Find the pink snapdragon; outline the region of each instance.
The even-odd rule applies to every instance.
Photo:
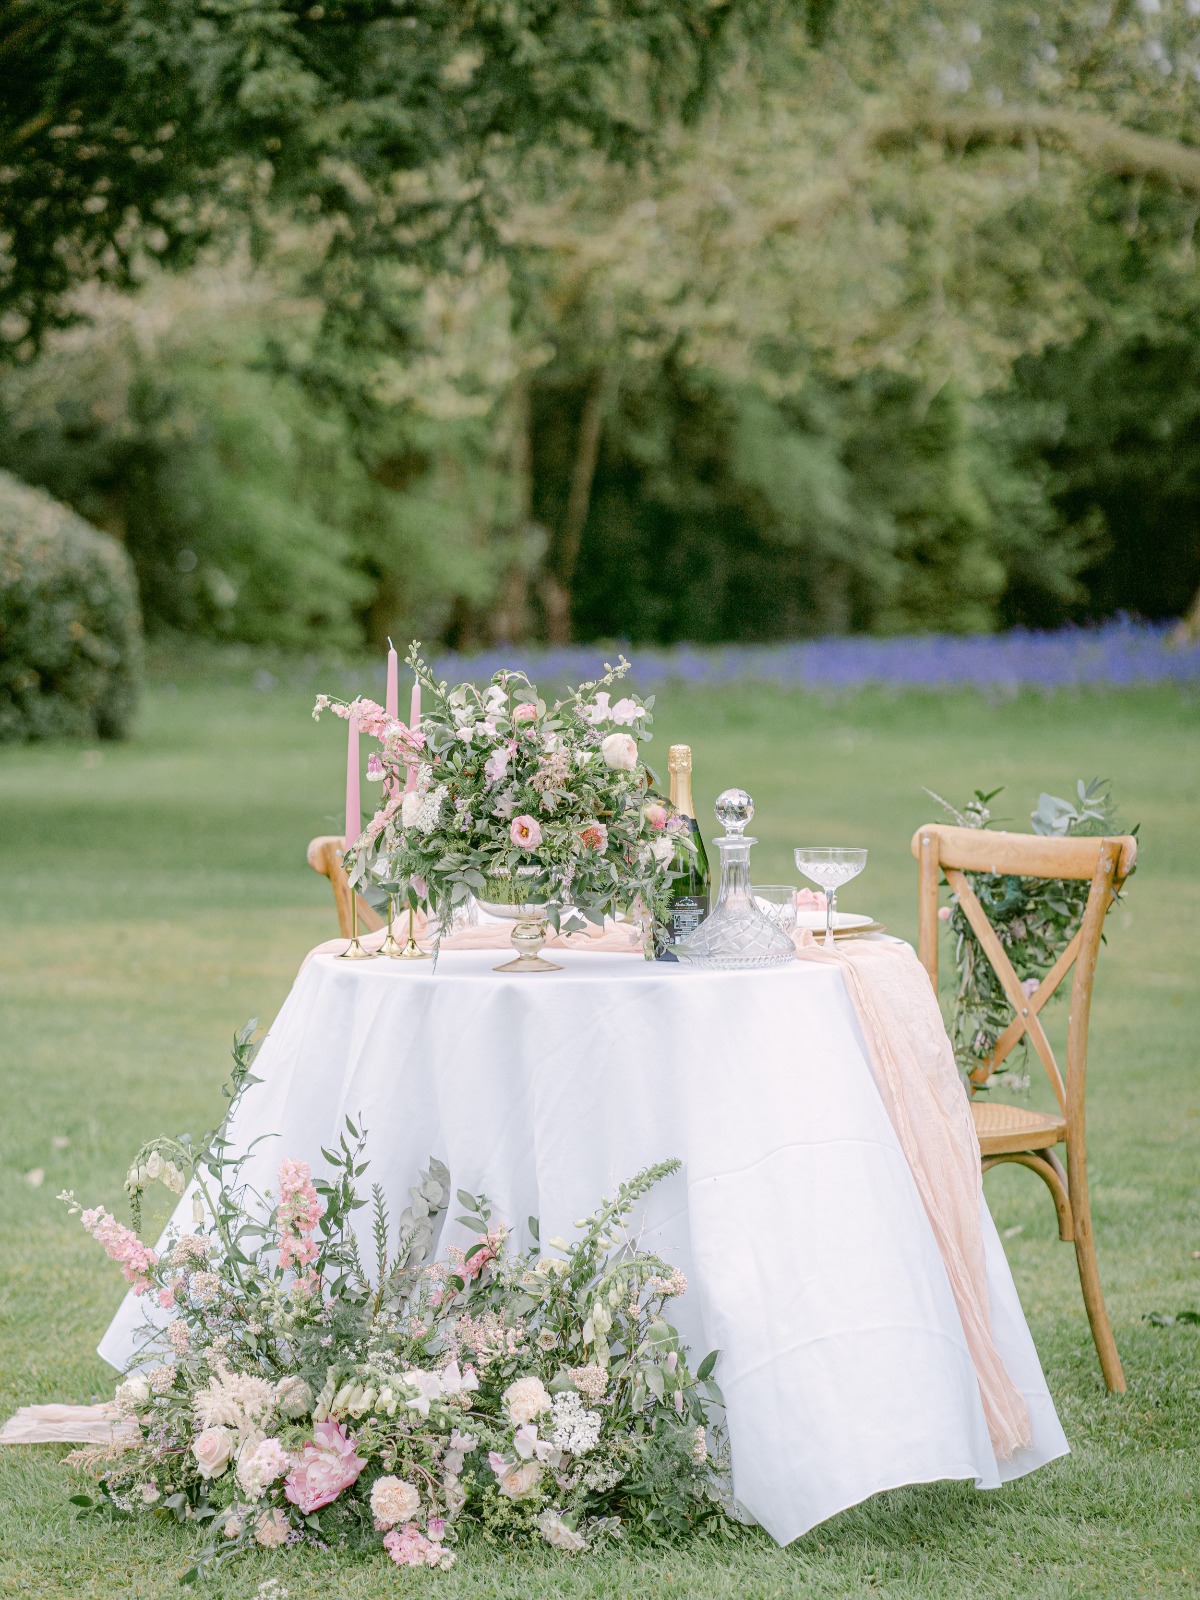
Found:
[[[457,1556],[440,1542],[444,1529],[444,1519],[430,1518],[428,1526],[431,1537],[423,1535],[415,1524],[407,1524],[386,1534],[383,1541],[384,1548],[397,1565],[447,1569],[454,1564]]]
[[[286,1159],[281,1164],[278,1172],[279,1192],[277,1223],[279,1230],[279,1259],[282,1268],[307,1269],[318,1255],[318,1248],[311,1236],[324,1212],[324,1206],[317,1195],[308,1163]]]
[[[515,845],[527,851],[535,850],[542,842],[542,830],[537,820],[528,814],[523,814],[513,819],[510,828],[510,837]]]
[[[158,1260],[156,1253],[142,1242],[133,1231],[120,1224],[103,1206],[81,1212],[81,1221],[84,1227],[103,1248],[110,1259],[117,1263],[135,1295],[141,1295],[153,1287],[148,1273]]]
[[[356,1441],[348,1437],[343,1427],[335,1421],[328,1420],[314,1425],[314,1438],[306,1442],[300,1456],[285,1482],[285,1497],[307,1515],[332,1502],[345,1489],[352,1485],[367,1465],[367,1461],[356,1454]]]

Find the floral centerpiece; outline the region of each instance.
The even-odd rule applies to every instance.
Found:
[[[694,849],[687,826],[655,792],[640,751],[651,736],[653,699],[612,693],[631,665],[625,660],[549,705],[523,672],[499,671],[486,688],[435,682],[414,644],[407,660],[421,688],[420,725],[409,727],[369,700],[341,702],[318,696],[314,717],[327,708],[344,717],[357,710],[360,727],[381,746],[368,760],[368,776],[384,784],[384,800],[346,859],[347,875],[359,889],[373,882],[434,913],[442,927],[470,895],[499,902],[544,902],[552,925],[570,933],[622,913],[642,914],[665,941],[665,909],[677,844]]]
[[[203,1545],[189,1579],[247,1549],[311,1543],[325,1548],[383,1550],[401,1566],[448,1568],[464,1528],[490,1540],[543,1542],[568,1553],[617,1538],[673,1538],[724,1521],[727,1494],[711,1450],[715,1352],[694,1372],[664,1308],[687,1287],[682,1273],[623,1235],[634,1206],[677,1162],[645,1169],[575,1227],[575,1238],[539,1244],[536,1219],[529,1219],[530,1247],[520,1251],[481,1195],[457,1192],[473,1242],[431,1261],[436,1222],[449,1200],[450,1173],[431,1161],[394,1225],[379,1185],[371,1190],[369,1249],[350,1227],[364,1165],[362,1131],[349,1121],[323,1178],[295,1159],[281,1162],[273,1196],[249,1189],[220,1128],[197,1145],[161,1138],[137,1152],[127,1184],[135,1199],[153,1178],[175,1188],[178,1173],[193,1183],[193,1227],[172,1233],[159,1253],[102,1208],[81,1211],[71,1194],[63,1196],[138,1293],[154,1297],[160,1318],[115,1397],[122,1426],[111,1445],[84,1448],[71,1459],[98,1478],[98,1493],[73,1497],[87,1510],[174,1518],[203,1531]],[[251,1025],[237,1037],[230,1110],[252,1078]]]

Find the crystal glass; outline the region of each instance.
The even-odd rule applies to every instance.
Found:
[[[840,847],[801,847],[794,851],[797,869],[811,882],[824,890],[826,897],[826,931],[824,943],[826,948],[834,948],[833,931],[837,890],[864,870],[867,858],[866,848]]]
[[[753,801],[745,791],[734,789],[721,793],[715,807],[717,818],[727,830],[725,836],[714,841],[720,853],[720,888],[715,908],[690,936],[675,948],[681,958],[703,965],[736,969],[780,965],[795,958],[794,942],[757,904],[750,883],[749,854],[755,840],[743,834],[754,813]]]
[[[751,891],[759,909],[786,933],[791,933],[797,921],[797,910],[794,898],[796,891],[793,885],[754,885]]]

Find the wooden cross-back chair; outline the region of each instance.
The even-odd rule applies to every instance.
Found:
[[[983,1083],[1026,1035],[1043,1065],[1059,1106],[1058,1112],[1042,1112],[985,1098],[971,1100],[984,1171],[1005,1161],[1031,1168],[1047,1184],[1056,1205],[1060,1239],[1074,1243],[1084,1299],[1106,1386],[1121,1393],[1126,1386],[1099,1279],[1091,1218],[1086,1167],[1085,1102],[1087,1040],[1094,976],[1106,911],[1135,864],[1137,845],[1133,836],[1102,838],[1053,838],[932,824],[918,829],[911,844],[919,865],[919,956],[937,990],[938,976],[938,889],[942,875],[957,898],[1014,1011],[992,1053],[971,1073],[974,1083]],[[1032,995],[1024,992],[1006,952],[968,881],[967,873],[1001,874],[1048,880],[1091,880],[1081,925]],[[1039,1015],[1074,964],[1070,997],[1065,1077],[1060,1070]],[[1060,1144],[1066,1148],[1066,1169],[1056,1151]]]
[[[312,868],[329,879],[333,892],[341,934],[348,939],[352,937],[353,925],[353,901],[352,892],[342,862],[344,842],[340,836],[322,836],[312,839],[307,848],[307,860]],[[383,926],[383,920],[362,897],[357,896],[359,932],[374,931]]]

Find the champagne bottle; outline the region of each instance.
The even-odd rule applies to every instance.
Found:
[[[674,945],[686,939],[708,915],[710,907],[710,874],[706,852],[696,819],[692,791],[692,751],[688,745],[672,745],[669,750],[670,798],[676,813],[685,820],[688,833],[695,848],[691,849],[682,840],[677,844],[672,870],[679,875],[671,885],[668,915],[670,939]]]

